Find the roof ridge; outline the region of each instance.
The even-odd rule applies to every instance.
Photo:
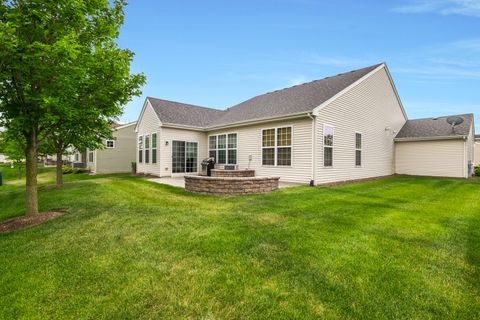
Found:
[[[238,103],[226,109],[230,109],[239,105],[247,101],[249,101],[258,97],[280,92],[286,90],[311,84],[325,80],[356,72],[367,69],[371,68],[375,69],[380,66],[386,64],[383,62],[377,64],[345,72],[334,75],[323,77],[325,78],[318,79],[303,83],[271,91],[265,93],[259,94],[253,97]]]
[[[407,120],[408,121],[424,120],[437,118],[446,118],[454,116],[472,116],[475,114],[471,113],[466,113],[464,114],[452,114],[448,115],[436,116],[427,117],[411,119]]]
[[[275,90],[262,94],[256,96],[252,98],[252,99],[258,96],[269,94],[277,92],[288,89],[302,86],[310,84],[328,79],[333,78],[344,75],[356,72],[370,68],[377,67],[385,63],[382,62],[377,64],[357,69],[344,72],[333,75],[327,76],[323,78],[310,81],[279,89]]]
[[[176,101],[165,99],[157,98],[149,96],[147,96],[146,99],[151,99],[168,102],[171,103],[179,104],[188,106],[193,107],[205,109],[217,111],[223,112],[227,111],[224,109],[218,109],[209,107],[201,106],[189,103],[187,103]]]

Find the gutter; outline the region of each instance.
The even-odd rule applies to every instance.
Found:
[[[259,118],[252,120],[248,120],[230,123],[222,125],[207,127],[202,127],[183,125],[171,123],[163,123],[159,126],[170,128],[185,129],[205,132],[241,126],[253,125],[258,124],[270,122],[280,121],[300,118],[309,117],[311,118],[311,112],[302,112],[298,113],[295,113],[284,116]]]
[[[305,117],[309,117],[310,112],[304,111],[302,112],[294,113],[282,116],[274,117],[270,117],[258,118],[250,120],[240,121],[216,126],[206,127],[205,129],[206,131],[210,131],[238,126],[250,125],[259,124],[267,122],[271,122],[291,119]]]
[[[463,135],[459,136],[447,136],[427,137],[415,137],[399,138],[395,138],[394,141],[397,142],[419,141],[426,141],[445,140],[466,140],[468,136]]]

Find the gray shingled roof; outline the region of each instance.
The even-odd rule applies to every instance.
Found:
[[[445,121],[449,116],[436,117],[420,119],[408,120],[396,136],[396,139],[434,138],[443,137],[468,136],[473,120],[473,114],[463,114],[458,116],[463,118],[464,120],[462,124],[455,126],[454,130],[452,130],[452,126]]]
[[[176,124],[199,127],[206,127],[213,121],[219,118],[225,111],[193,105],[148,97],[147,97],[162,123]]]
[[[244,121],[273,117],[285,116],[292,114],[311,111],[341,91],[381,65],[380,64],[326,78],[260,95],[229,108],[226,113],[217,120],[213,122],[213,125],[220,125]]]
[[[310,112],[315,108],[372,71],[382,64],[379,64],[356,70],[330,77],[260,95],[243,102],[225,110],[220,110],[147,97],[162,122],[167,123],[199,127],[209,127],[229,124],[246,121],[252,121],[258,119],[280,117],[305,112]]]

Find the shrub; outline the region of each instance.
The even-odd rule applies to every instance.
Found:
[[[480,176],[480,166],[478,166],[474,168],[474,172],[476,176]]]
[[[69,166],[64,166],[62,169],[63,174],[74,174],[85,173],[86,171],[85,169],[79,168],[73,168]]]
[[[63,166],[62,168],[62,172],[64,175],[67,174],[72,174],[74,169],[72,167],[68,166]]]

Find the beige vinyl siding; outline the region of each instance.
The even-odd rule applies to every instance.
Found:
[[[131,125],[126,127],[115,130],[113,133],[115,144],[115,148],[107,148],[96,151],[96,173],[131,172],[131,163],[136,161],[136,140],[135,125]]]
[[[385,69],[382,68],[367,78],[320,110],[316,118],[316,155],[315,159],[316,165],[315,183],[319,184],[390,175],[394,173],[394,144],[393,139],[406,121],[400,104]],[[333,167],[323,167],[323,124],[334,126]],[[355,166],[355,132],[362,133],[362,166]]]
[[[480,141],[476,141],[474,145],[474,165],[476,166],[480,166]]]
[[[155,112],[150,104],[147,99],[145,109],[138,122],[136,140],[135,157],[137,164],[137,172],[159,176],[161,171],[160,169],[161,167],[161,148],[159,148],[159,143],[161,135],[160,122]],[[151,154],[150,157],[150,163],[145,165],[145,157],[143,157],[143,163],[139,163],[138,154],[138,138],[141,134],[143,136],[148,134],[150,135],[153,133],[157,133],[157,164],[151,164]]]
[[[256,170],[256,176],[280,176],[281,181],[304,183],[308,183],[311,179],[312,167],[312,120],[307,117],[301,119],[289,120],[246,126],[225,129],[208,132],[207,136],[220,134],[237,133],[237,163],[240,170],[248,168]],[[262,129],[285,127],[292,126],[292,162],[291,166],[262,166]],[[248,161],[251,154],[252,162]]]
[[[465,168],[464,164],[465,150],[465,142],[462,140],[437,140],[435,141],[422,141],[396,142],[396,148],[395,152],[396,158],[396,173],[401,174],[413,175],[430,176],[457,177],[465,177]]]
[[[200,162],[207,157],[207,137],[205,132],[172,128],[162,127],[160,137],[158,141],[159,158],[161,163],[160,174],[161,177],[172,175],[172,141],[174,140],[190,142],[198,142],[198,167],[197,171],[200,172],[201,168]],[[168,140],[168,146],[166,143]]]

